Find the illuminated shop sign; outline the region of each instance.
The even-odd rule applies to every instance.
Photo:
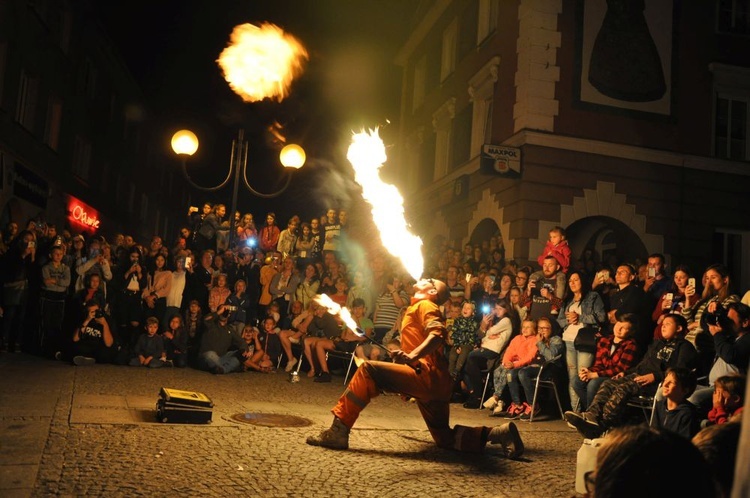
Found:
[[[70,222],[89,230],[97,230],[100,226],[100,222],[98,212],[86,204],[75,198],[71,197],[70,196],[68,204],[68,218]]]

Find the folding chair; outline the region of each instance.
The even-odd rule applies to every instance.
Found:
[[[326,352],[326,362],[331,357],[332,357],[344,360],[349,360],[347,370],[345,375],[343,384],[346,385],[348,381],[354,363],[355,354],[347,352],[338,350],[331,350]]]
[[[490,383],[490,381],[494,374],[494,371],[501,365],[502,361],[502,356],[499,356],[496,358],[488,361],[485,369],[481,370],[481,374],[485,375],[485,379],[483,391],[481,401],[480,409],[484,408],[483,404],[486,398],[486,394]]]
[[[551,372],[554,362],[560,357],[558,356],[550,361],[546,361],[541,365],[535,381],[535,385],[531,407],[536,406],[539,388],[541,387],[550,389],[553,391],[561,417],[564,419],[564,412],[560,401],[559,396],[554,378],[550,375],[549,379],[544,379],[543,376],[546,372]],[[532,422],[534,418],[534,411],[532,407],[531,415],[528,422]]]
[[[657,395],[655,394],[652,396],[640,395],[632,398],[627,402],[627,406],[639,409],[641,410],[647,423],[651,426],[652,425],[655,413],[655,407],[657,400]],[[656,390],[657,394],[661,389],[662,383],[659,383]]]

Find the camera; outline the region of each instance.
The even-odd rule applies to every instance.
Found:
[[[705,313],[705,321],[708,325],[721,326],[723,329],[728,319],[728,310],[722,306],[718,305],[713,313]]]
[[[102,310],[98,309],[97,309],[94,314],[94,317],[98,319],[104,317],[104,313]]]
[[[225,305],[225,310],[232,312],[234,312],[238,310],[238,307],[236,306],[229,305]]]

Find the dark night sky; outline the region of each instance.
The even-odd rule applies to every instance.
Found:
[[[103,0],[98,3],[104,25],[142,88],[151,110],[151,124],[164,131],[165,151],[172,133],[185,126],[194,130],[201,140],[201,148],[191,161],[193,176],[206,185],[219,183],[226,173],[231,142],[240,127],[245,129],[251,146],[249,174],[252,184],[261,190],[273,190],[279,180],[280,166],[274,166],[278,146],[274,145],[265,129],[273,121],[280,122],[289,141],[300,143],[308,153],[308,165],[296,174],[288,191],[278,200],[258,200],[241,188],[239,209],[252,211],[258,220],[267,209],[275,210],[283,217],[309,210],[310,202],[319,210],[332,203],[346,204],[342,178],[350,172],[345,156],[352,130],[393,123],[380,132],[388,144],[396,140],[402,70],[393,63],[394,56],[407,36],[418,0],[278,0],[274,1],[240,0]],[[228,88],[215,61],[228,42],[233,26],[249,22],[256,24],[269,21],[297,37],[308,50],[310,57],[303,76],[292,85],[292,95],[280,103],[266,101],[247,105]],[[207,194],[211,200],[230,203],[231,191],[227,188],[216,194]],[[270,168],[273,173],[263,176],[263,168]],[[176,160],[165,153],[165,160]]]

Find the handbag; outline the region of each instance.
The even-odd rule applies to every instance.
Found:
[[[591,326],[583,326],[578,332],[574,340],[574,346],[577,351],[595,354],[598,340],[597,333],[598,335],[598,328]]]

